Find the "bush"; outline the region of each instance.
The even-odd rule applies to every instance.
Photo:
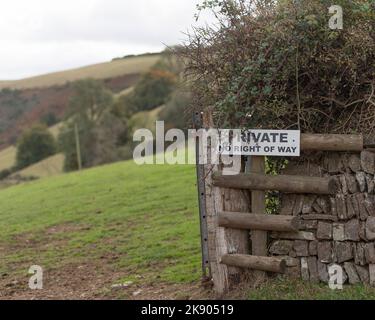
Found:
[[[13,172],[13,170],[11,169],[3,169],[5,170],[1,170],[0,173],[0,180],[2,180],[10,176]]]
[[[191,98],[191,93],[187,91],[176,89],[169,100],[166,104],[164,108],[159,115],[159,119],[165,121],[165,126],[166,130],[173,128],[185,129],[188,127],[187,124],[188,123],[187,118],[190,120],[191,115],[184,114],[190,107],[192,103]]]
[[[169,96],[173,90],[176,80],[175,74],[167,70],[154,68],[152,70],[145,74],[136,86],[133,92],[129,96],[125,98],[125,104],[129,106],[133,112],[144,111],[150,110],[155,108],[163,104],[168,100]]]
[[[22,134],[21,138],[19,139],[17,147],[16,162],[16,168],[21,169],[38,162],[56,153],[56,142],[52,134],[48,130],[46,126],[40,125],[36,125]]]
[[[217,125],[224,127],[239,127],[297,129],[308,132],[352,133],[357,132],[370,133],[374,130],[375,86],[374,78],[375,70],[375,1],[357,0],[350,1],[338,0],[333,3],[342,6],[344,13],[344,28],[340,30],[331,30],[328,26],[328,22],[332,15],[327,11],[333,2],[326,0],[273,1],[267,0],[215,0],[205,1],[201,9],[214,8],[220,23],[213,27],[198,28],[190,37],[189,43],[182,52],[183,57],[187,58],[187,73],[193,84],[194,101],[199,111],[208,106],[214,106],[214,114]]]

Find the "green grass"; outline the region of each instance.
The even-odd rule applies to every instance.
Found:
[[[116,283],[130,281],[144,285],[158,283],[189,283],[200,279],[200,246],[199,227],[194,167],[185,165],[177,166],[159,165],[137,166],[132,161],[128,161],[40,180],[13,187],[0,191],[0,274],[24,276],[29,267],[34,264],[42,265],[45,270],[52,268],[62,268],[67,265],[91,264],[95,266],[110,264],[112,268],[120,272]],[[249,299],[375,299],[375,289],[362,286],[344,286],[344,291],[330,290],[327,285],[317,285],[281,278],[277,278],[257,288],[245,291],[245,297]]]
[[[189,282],[200,278],[200,243],[194,170],[194,166],[169,166],[165,165],[139,166],[130,161],[95,168],[78,173],[68,174],[45,179],[6,189],[0,192],[0,252],[3,256],[0,266],[0,272],[13,274],[25,272],[25,268],[36,263],[47,268],[64,266],[64,264],[85,262],[100,263],[101,257],[110,254],[117,257],[113,262],[114,266],[130,275],[142,274],[147,281],[180,282]],[[54,228],[60,232],[51,232]]]
[[[129,74],[141,73],[145,72],[160,59],[160,55],[151,55],[147,56],[138,56],[120,59],[114,61],[96,64],[74,69],[37,76],[19,80],[9,81],[0,81],[0,89],[5,88],[18,89],[37,88],[54,86],[59,85],[64,85],[65,83],[87,78],[104,79],[116,77]]]
[[[342,290],[331,290],[327,284],[314,284],[303,282],[300,280],[282,278],[284,277],[280,277],[274,280],[270,280],[259,288],[251,290],[248,294],[248,299],[253,300],[354,300],[375,300],[375,288],[361,285],[344,285]]]

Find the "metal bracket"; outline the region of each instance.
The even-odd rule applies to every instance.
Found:
[[[198,198],[199,208],[200,226],[201,240],[202,262],[202,269],[203,277],[211,277],[211,272],[209,263],[208,240],[208,232],[206,210],[206,199],[205,180],[205,176],[204,165],[199,163],[200,156],[199,139],[198,135],[195,139],[196,157],[196,168],[197,180]],[[194,128],[197,130],[203,127],[203,121],[201,112],[193,112],[193,120]]]

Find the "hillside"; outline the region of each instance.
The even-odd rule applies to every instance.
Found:
[[[86,78],[103,79],[115,78],[123,75],[141,73],[146,71],[154,64],[155,64],[160,57],[157,53],[153,55],[145,55],[138,57],[138,56],[121,59],[117,59],[113,61],[83,67],[60,72],[56,72],[44,75],[32,77],[20,80],[10,81],[0,81],[0,89],[4,88],[17,89],[24,89],[39,88],[64,85],[67,82],[72,82],[77,80]]]
[[[43,119],[53,117],[55,121],[61,121],[66,111],[70,98],[73,93],[73,89],[72,82],[80,79],[91,78],[99,79],[103,80],[105,86],[116,95],[121,95],[127,92],[130,92],[130,88],[138,81],[142,74],[148,70],[161,56],[156,54],[131,57],[120,59],[114,61],[62,72],[54,73],[26,79],[7,82],[0,82],[0,117],[0,150],[4,149],[14,143],[21,132],[35,123],[39,122]]]

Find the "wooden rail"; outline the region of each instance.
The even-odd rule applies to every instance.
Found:
[[[218,212],[218,222],[219,226],[238,229],[253,230],[275,231],[286,232],[297,232],[299,229],[299,218],[297,217],[285,215],[278,215],[256,214],[243,213],[237,212]]]
[[[221,263],[226,265],[252,269],[277,273],[285,273],[286,263],[285,259],[282,259],[274,257],[257,256],[241,254],[226,254],[228,255],[223,255],[221,259]]]
[[[301,150],[329,151],[354,151],[359,152],[363,150],[365,144],[364,139],[362,135],[333,134],[301,134],[301,138],[300,143]]]
[[[223,175],[217,172],[212,175],[212,180],[214,185],[220,187],[239,189],[262,190],[277,190],[282,192],[291,193],[322,194],[336,194],[338,187],[336,181],[332,178],[325,178],[305,176],[285,175],[281,175],[273,176],[255,173],[231,175]]]

